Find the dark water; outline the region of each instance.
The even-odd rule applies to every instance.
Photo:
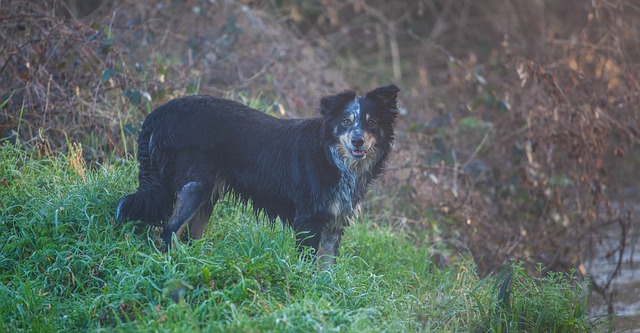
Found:
[[[634,220],[627,231],[627,244],[622,254],[621,269],[616,278],[612,282],[606,294],[613,293],[613,312],[616,316],[614,328],[614,332],[629,332],[640,333],[640,246],[638,240],[640,233],[638,222]],[[615,227],[605,233],[607,238],[603,239],[595,248],[591,257],[584,265],[588,275],[599,286],[604,286],[609,278],[616,270],[618,264],[620,252],[615,250],[619,247],[621,235],[619,228]],[[589,299],[592,316],[607,315],[609,309],[608,305],[600,294],[593,292]]]

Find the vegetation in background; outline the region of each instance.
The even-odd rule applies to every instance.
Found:
[[[626,258],[632,258],[640,233],[633,223],[638,220],[640,196],[637,168],[640,151],[640,65],[639,6],[633,1],[457,1],[453,0],[387,1],[311,1],[302,3],[286,0],[264,4],[302,34],[332,52],[334,61],[349,79],[359,82],[398,80],[403,90],[402,99],[406,109],[392,167],[378,193],[384,197],[374,207],[393,207],[392,216],[401,216],[409,227],[422,228],[444,227],[451,239],[464,239],[460,248],[471,252],[482,273],[490,271],[514,258],[527,258],[531,272],[542,261],[549,269],[567,271],[576,268],[579,275],[595,277],[603,273],[585,269],[593,258],[616,258],[616,270],[594,283],[614,312],[612,281],[620,274]]]
[[[242,96],[279,102],[272,107],[282,116],[313,116],[319,97],[348,88],[337,71],[327,67],[327,59],[299,40],[273,19],[233,2],[221,4],[199,1],[192,4],[160,1],[143,5],[135,1],[59,1],[34,3],[22,0],[12,0],[2,4],[0,23],[0,101],[8,100],[7,106],[0,111],[0,137],[40,145],[47,142],[54,151],[65,150],[71,140],[83,144],[85,158],[90,162],[101,162],[110,156],[121,157],[131,155],[140,122],[151,109],[172,98],[198,93],[238,99]],[[70,15],[83,10],[79,7],[91,9],[83,21]]]
[[[614,314],[614,279],[620,275],[624,256],[631,258],[640,233],[631,221],[637,220],[640,197],[637,168],[640,158],[639,105],[640,14],[634,0],[498,1],[421,0],[417,1],[252,1],[156,1],[64,0],[48,2],[4,0],[0,12],[0,138],[35,148],[38,156],[81,155],[91,168],[135,155],[135,137],[141,120],[152,108],[173,97],[196,93],[232,97],[284,117],[313,116],[318,97],[350,87],[360,91],[394,80],[402,89],[402,118],[391,166],[371,191],[367,221],[407,231],[415,247],[430,254],[435,249],[449,262],[459,253],[470,254],[482,275],[506,265],[514,258],[522,258],[531,275],[536,275],[538,261],[549,269],[590,277],[584,263],[595,256],[614,258],[619,265],[604,281],[592,279],[594,289],[602,294]]]
[[[114,224],[114,205],[118,198],[135,188],[135,164],[101,165],[87,169],[80,155],[38,157],[37,151],[21,149],[5,142],[0,149],[0,245],[0,331],[173,331],[384,332],[432,331],[441,332],[471,331],[476,332],[595,332],[604,331],[590,324],[586,314],[586,286],[574,278],[560,273],[530,277],[518,263],[513,263],[497,276],[479,280],[472,262],[461,260],[440,268],[433,265],[426,251],[417,251],[404,232],[361,220],[347,230],[338,263],[329,271],[321,271],[312,263],[300,258],[291,230],[257,219],[251,211],[230,203],[218,205],[204,239],[179,245],[168,253],[161,252],[156,231],[130,223],[119,225]]]

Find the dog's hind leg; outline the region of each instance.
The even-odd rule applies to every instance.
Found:
[[[212,199],[202,204],[202,205],[198,210],[189,223],[189,235],[191,239],[198,239],[202,238],[206,226],[211,216],[216,199],[212,197]]]
[[[224,196],[226,192],[226,186],[224,181],[217,178],[218,179],[215,183],[210,199],[204,203],[201,206],[196,214],[189,223],[189,234],[190,238],[195,239],[199,239],[203,236],[205,227],[208,223],[212,213],[214,207],[218,200]]]
[[[201,208],[204,204],[209,204],[213,207],[211,200],[212,190],[213,186],[207,185],[201,182],[189,182],[183,186],[177,194],[173,213],[169,219],[168,223],[164,227],[161,236],[167,248],[170,248],[173,235],[175,234],[179,237],[182,230],[195,216],[198,220],[194,227],[202,232],[209,218],[199,217]],[[210,209],[206,205],[202,215]]]

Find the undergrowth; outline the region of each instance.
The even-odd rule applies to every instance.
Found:
[[[35,151],[4,144],[0,153],[0,332],[102,331],[247,332],[401,332],[414,331],[437,332],[578,332],[599,331],[586,317],[585,286],[570,276],[559,274],[531,277],[515,261],[496,277],[478,278],[473,264],[463,259],[440,268],[431,263],[428,252],[415,247],[402,232],[363,220],[347,229],[337,264],[328,271],[321,271],[312,263],[300,258],[291,230],[257,219],[249,210],[230,203],[218,205],[204,239],[181,244],[167,254],[162,251],[156,230],[129,223],[116,225],[114,221],[115,204],[120,196],[135,189],[136,164],[128,161],[87,168],[77,155],[42,157]]]

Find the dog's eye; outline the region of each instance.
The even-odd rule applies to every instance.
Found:
[[[343,126],[349,126],[353,123],[352,122],[349,118],[347,118],[343,120],[342,123]]]
[[[378,121],[371,119],[367,121],[367,126],[373,128],[377,126],[377,122]]]

